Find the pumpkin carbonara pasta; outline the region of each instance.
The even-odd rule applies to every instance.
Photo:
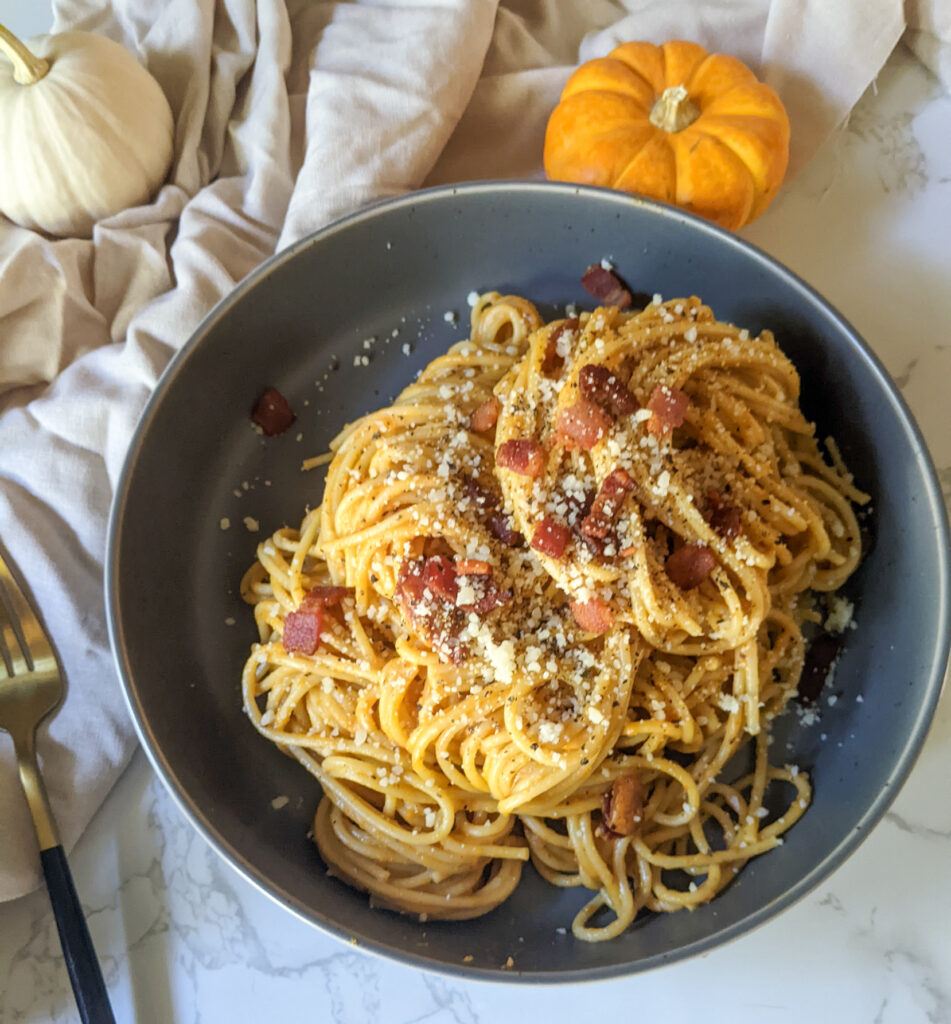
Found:
[[[652,304],[634,313],[611,306],[546,323],[526,298],[487,293],[472,308],[470,337],[430,364],[391,406],[348,425],[331,444],[324,495],[294,528],[282,528],[263,543],[241,586],[260,631],[243,670],[244,707],[258,731],[300,761],[322,786],[312,833],[327,868],[382,906],[432,919],[465,919],[486,913],[510,896],[528,862],[552,885],[590,891],[571,926],[576,937],[597,942],[621,934],[642,910],[665,912],[700,906],[725,888],[749,859],[776,847],[810,802],[807,774],[770,760],[769,724],[797,691],[809,628],[819,627],[862,554],[855,506],[865,503],[833,446],[824,454],[799,408],[799,376],[767,330],[757,337],[721,321],[697,297]]]

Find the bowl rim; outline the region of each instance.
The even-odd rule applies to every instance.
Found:
[[[107,526],[104,589],[109,640],[123,695],[140,743],[152,767],[184,817],[222,859],[257,890],[301,920],[351,947],[403,965],[465,980],[496,983],[563,984],[586,983],[634,975],[709,952],[750,933],[810,893],[844,863],[888,811],[919,758],[943,689],[951,644],[951,528],[935,466],[916,418],[881,361],[849,321],[811,285],[761,248],[731,232],[678,207],[611,189],[561,182],[496,179],[436,186],[376,200],[319,228],[267,258],[214,305],[165,367],[138,419],[115,488]],[[944,625],[935,645],[915,723],[883,787],[856,824],[826,856],[779,897],[723,929],[671,951],[608,966],[583,968],[561,974],[446,963],[427,954],[396,948],[367,935],[358,940],[347,929],[268,881],[252,862],[219,835],[195,799],[178,785],[174,770],[157,743],[142,708],[129,661],[118,598],[119,572],[118,549],[126,504],[136,461],[157,410],[194,351],[215,325],[259,283],[307,249],[356,225],[392,211],[473,196],[493,196],[501,193],[544,194],[580,195],[621,207],[637,206],[662,219],[684,222],[734,248],[783,279],[785,284],[823,312],[849,340],[854,354],[863,358],[907,429],[925,485],[922,495],[937,525],[938,620]]]

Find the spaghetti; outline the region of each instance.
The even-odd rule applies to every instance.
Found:
[[[593,891],[573,922],[574,935],[593,942],[619,935],[645,907],[656,913],[696,907],[719,893],[750,858],[777,846],[811,799],[807,775],[768,760],[768,725],[795,692],[805,657],[803,628],[822,621],[822,594],[834,594],[859,562],[861,547],[854,505],[865,503],[835,452],[825,459],[798,405],[799,377],[768,331],[752,339],[692,297],[628,313],[611,306],[547,324],[525,298],[487,293],[473,306],[470,338],[430,364],[390,407],[351,423],[333,442],[323,499],[296,529],[283,528],[263,543],[241,586],[261,634],[242,673],[245,709],[258,731],[301,762],[322,785],[313,834],[328,868],[384,906],[430,918],[461,919],[484,914],[511,895],[528,860],[549,883]],[[729,781],[727,764],[748,745],[750,770]]]

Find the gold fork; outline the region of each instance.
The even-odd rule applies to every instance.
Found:
[[[0,729],[9,732],[13,739],[21,781],[34,824],[40,850],[40,858],[72,987],[83,1024],[115,1024],[100,968],[54,820],[36,758],[36,729],[40,722],[60,705],[65,687],[59,664],[45,631],[7,563],[0,554]]]

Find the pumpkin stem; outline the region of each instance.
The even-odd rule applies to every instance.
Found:
[[[700,112],[690,100],[686,88],[682,85],[667,87],[654,104],[649,117],[651,124],[669,133],[676,133],[686,128],[700,116]]]
[[[15,36],[0,23],[0,51],[10,60],[14,68],[14,80],[18,83],[24,85],[31,85],[42,79],[50,69],[50,62],[44,58],[37,57]]]

